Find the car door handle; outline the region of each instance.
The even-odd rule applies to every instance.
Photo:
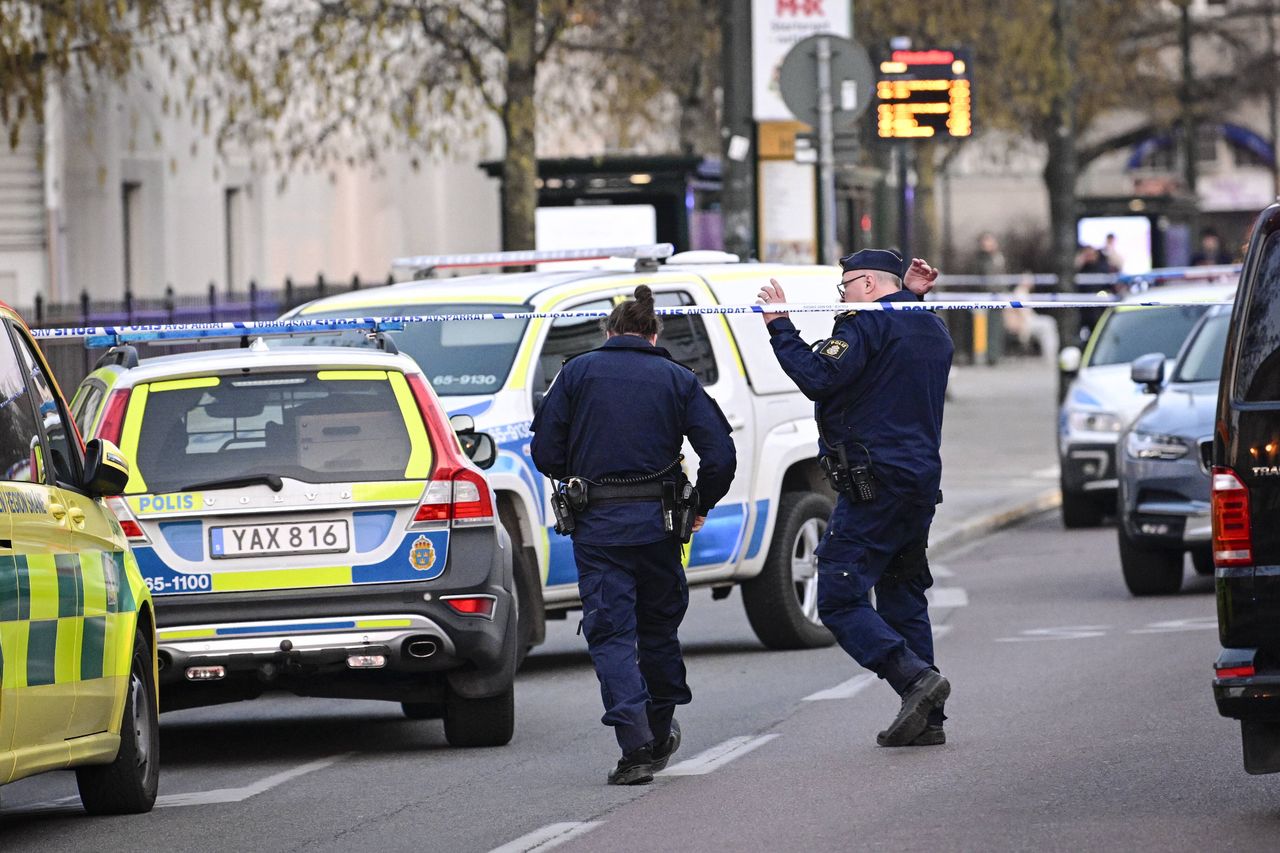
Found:
[[[745,429],[746,425],[745,419],[739,416],[728,416],[726,419],[728,423],[733,431],[739,431]]]
[[[67,509],[63,504],[55,502],[50,502],[48,505],[48,511],[51,516],[60,522],[67,514]]]
[[[77,507],[72,506],[68,514],[72,522],[79,526],[83,526],[85,524],[86,518],[84,511]]]

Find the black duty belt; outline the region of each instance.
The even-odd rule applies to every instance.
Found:
[[[663,499],[663,483],[659,481],[628,485],[592,484],[589,491],[589,499],[590,503],[659,500]]]

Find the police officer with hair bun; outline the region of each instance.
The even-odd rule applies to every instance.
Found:
[[[712,508],[727,493],[735,471],[736,455],[730,427],[720,409],[702,388],[693,371],[675,361],[656,343],[661,328],[650,287],[640,284],[631,299],[618,304],[604,323],[604,345],[566,360],[533,420],[532,458],[538,469],[552,480],[558,531],[571,531],[583,610],[582,624],[606,709],[601,722],[613,728],[623,756],[608,776],[609,785],[646,784],[666,765],[682,737],[673,708],[691,701],[677,630],[688,607],[688,592],[681,557],[683,539],[701,527]],[[681,447],[686,436],[700,459],[695,484],[687,483],[681,465]]]
[[[940,501],[942,415],[954,345],[941,319],[931,312],[907,309],[931,288],[938,272],[918,258],[905,268],[902,257],[889,250],[866,249],[842,258],[838,294],[845,303],[881,303],[884,310],[850,311],[837,315],[831,337],[810,348],[785,313],[771,311],[768,305],[787,301],[782,288],[775,279],[759,293],[772,346],[782,368],[815,404],[823,470],[839,497],[818,549],[819,616],[850,656],[888,682],[902,699],[897,716],[876,739],[884,747],[940,745],[945,742],[943,706],[951,687],[935,666],[926,591],[932,584],[925,551],[936,504]]]

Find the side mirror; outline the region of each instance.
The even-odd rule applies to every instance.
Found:
[[[87,443],[85,453],[83,489],[89,494],[96,497],[117,496],[123,492],[130,478],[130,464],[115,444],[105,439],[95,438]]]
[[[457,433],[475,432],[475,423],[474,419],[471,415],[461,414],[450,416],[449,422],[452,429]]]
[[[464,450],[473,463],[483,470],[490,469],[497,459],[497,448],[494,439],[487,433],[473,433],[459,435]]]
[[[1082,358],[1082,352],[1080,348],[1075,346],[1069,346],[1062,349],[1059,354],[1058,364],[1061,371],[1067,374],[1074,374],[1078,372],[1081,366]]]
[[[1130,374],[1133,382],[1143,385],[1145,393],[1157,393],[1163,384],[1166,358],[1162,353],[1149,353],[1132,361]]]

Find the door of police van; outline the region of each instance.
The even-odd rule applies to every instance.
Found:
[[[750,502],[750,469],[754,451],[754,426],[749,392],[735,346],[720,316],[663,316],[663,329],[657,344],[666,348],[675,360],[691,368],[708,394],[718,403],[730,426],[738,457],[738,471],[728,492],[711,513],[704,527],[693,539],[688,557],[688,572],[710,572],[740,562],[750,545],[750,533],[756,513]],[[710,294],[701,282],[677,283],[659,277],[650,283],[655,292],[655,306],[659,308],[711,304]],[[686,469],[691,479],[696,476],[698,459],[685,441]]]
[[[111,615],[117,609],[121,567],[114,542],[116,524],[105,504],[82,491],[83,463],[81,444],[64,403],[57,397],[33,342],[21,328],[14,327],[17,348],[40,414],[50,468],[57,487],[57,500],[65,509],[69,547],[56,558],[58,568],[60,632],[74,628],[76,638],[73,651],[61,648],[63,637],[59,636],[59,677],[68,676],[76,684],[76,701],[66,737],[76,737],[105,731],[115,715],[113,706],[120,691],[115,683],[128,676],[116,672],[116,630],[120,620]]]

